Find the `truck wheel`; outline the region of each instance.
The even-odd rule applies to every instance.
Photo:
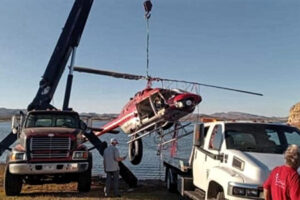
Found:
[[[15,196],[20,194],[22,187],[22,178],[20,176],[12,174],[9,171],[9,165],[6,165],[4,177],[4,186],[5,194],[8,196]]]
[[[128,153],[130,162],[135,165],[139,164],[141,162],[143,154],[143,146],[141,138],[139,139],[138,139],[134,141],[129,144]]]
[[[78,179],[78,183],[77,190],[80,192],[89,192],[91,188],[91,183],[92,167],[93,163],[92,161],[92,157],[91,153],[89,153],[89,157],[88,164],[89,162],[88,170],[84,172],[79,174]]]
[[[170,168],[167,168],[166,171],[166,183],[167,189],[168,191],[173,193],[177,191],[177,176],[175,172],[174,174]]]
[[[217,195],[216,199],[219,200],[225,200],[224,192],[223,191],[219,191],[217,194]]]

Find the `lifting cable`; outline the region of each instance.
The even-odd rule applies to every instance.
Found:
[[[146,74],[148,78],[149,76],[149,71],[148,73],[149,69],[149,39],[150,35],[149,30],[149,20],[151,16],[151,12],[150,14],[152,8],[152,4],[150,0],[146,0],[143,4],[144,5],[145,13],[146,24],[147,38],[146,36],[147,40],[146,45],[147,45],[146,54],[147,52],[146,68]]]
[[[200,109],[200,104],[198,104],[197,107],[197,117],[196,122],[199,123],[201,122]],[[195,90],[197,95],[200,95],[200,86],[196,85],[193,86],[195,86]]]

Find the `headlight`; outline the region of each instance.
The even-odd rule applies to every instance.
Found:
[[[193,104],[192,100],[188,99],[188,101],[187,99],[185,103],[187,106],[191,106]]]
[[[229,182],[228,189],[228,194],[231,195],[235,196],[252,197],[260,197],[263,191],[263,189],[257,185],[252,184],[248,184],[240,183]]]
[[[259,190],[255,189],[246,189],[246,195],[250,197],[259,197]]]
[[[86,151],[74,151],[73,154],[72,159],[75,160],[87,159],[88,157],[88,152]]]
[[[245,189],[246,188],[234,187],[233,188],[232,193],[234,194],[232,195],[243,196],[246,194]]]
[[[180,102],[176,102],[175,105],[177,108],[183,108],[184,106],[183,102],[179,101]]]
[[[26,153],[24,152],[13,151],[10,156],[10,161],[22,161],[27,160]]]

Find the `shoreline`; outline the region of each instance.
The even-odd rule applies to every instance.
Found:
[[[73,182],[66,184],[55,184],[33,185],[24,184],[22,190],[21,194],[19,196],[9,197],[5,196],[3,185],[4,172],[5,168],[5,164],[0,162],[0,199],[33,200],[47,200],[52,199],[56,200],[63,199],[90,200],[96,200],[104,198],[109,200],[112,199],[123,199],[134,200],[138,199],[151,200],[158,200],[162,199],[166,200],[177,199],[180,197],[178,195],[173,193],[169,193],[166,188],[164,181],[154,179],[140,180],[138,182],[138,186],[135,188],[129,188],[127,184],[120,178],[120,191],[123,197],[117,198],[105,198],[103,190],[105,185],[105,179],[95,176],[92,177],[91,191],[86,193],[81,193],[77,192],[77,183]]]

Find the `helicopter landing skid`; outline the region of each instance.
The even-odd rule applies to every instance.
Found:
[[[152,123],[148,125],[143,128],[128,135],[128,137],[129,137],[133,138],[126,143],[129,144],[137,140],[150,134],[154,132],[158,132],[158,131],[163,128],[161,126],[157,126],[157,124],[161,124],[159,123],[164,121],[165,120],[160,120],[160,121]],[[150,131],[146,131],[150,129],[151,129]],[[139,133],[142,133],[140,136]]]

